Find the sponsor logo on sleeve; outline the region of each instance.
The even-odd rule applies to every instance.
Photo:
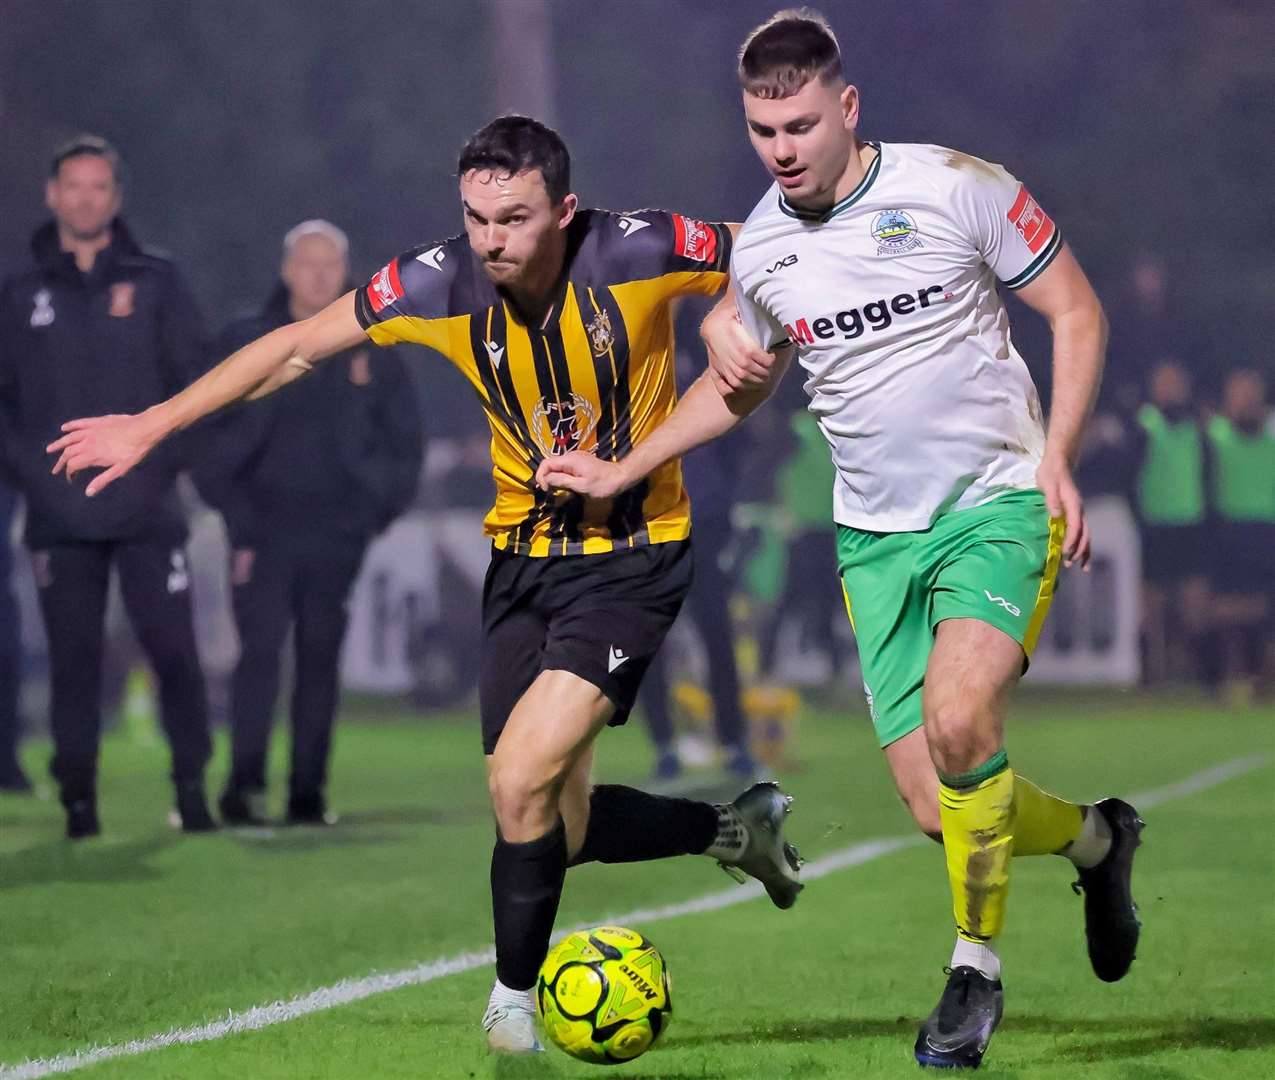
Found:
[[[1033,255],[1038,254],[1052,238],[1056,227],[1052,220],[1021,184],[1017,196],[1007,215],[1008,219],[1014,227]]]
[[[717,237],[715,232],[704,222],[673,213],[672,217],[675,233],[674,252],[681,257],[704,263],[710,264],[715,261],[717,253]]]
[[[382,310],[398,301],[403,295],[403,290],[397,267],[397,258],[382,268],[373,278],[367,289],[367,296],[374,312],[379,314]]]

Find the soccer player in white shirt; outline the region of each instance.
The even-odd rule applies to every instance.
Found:
[[[858,138],[859,92],[845,82],[836,38],[820,15],[783,11],[753,31],[741,50],[739,71],[750,139],[775,182],[748,218],[731,259],[735,311],[721,304],[704,324],[711,365],[664,424],[618,463],[578,453],[544,462],[536,479],[543,485],[608,498],[636,483],[657,466],[726,431],[767,397],[795,355],[837,469],[834,503],[840,574],[859,648],[871,718],[901,794],[922,830],[944,843],[958,935],[943,996],[917,1035],[916,1058],[925,1067],[977,1067],[1003,1010],[997,938],[1003,926],[1011,856],[1056,853],[1072,859],[1084,890],[1088,949],[1094,971],[1107,982],[1123,978],[1133,959],[1140,930],[1129,882],[1142,823],[1131,806],[1114,798],[1084,807],[1046,793],[1009,768],[1002,735],[1012,690],[1024,671],[1051,600],[1059,565],[1087,565],[1090,539],[1070,466],[1100,379],[1107,330],[1101,306],[1054,222],[1016,179],[1001,167],[942,147],[869,142]],[[1053,406],[1046,434],[1034,385],[1013,343],[997,280],[1049,320],[1054,340]]]

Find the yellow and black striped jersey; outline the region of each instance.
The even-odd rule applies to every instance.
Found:
[[[464,235],[407,251],[386,265],[356,296],[357,319],[378,346],[413,341],[442,353],[464,373],[480,397],[490,425],[496,500],[484,523],[495,548],[528,555],[592,554],[687,538],[691,513],[677,460],[666,464],[637,486],[610,501],[543,493],[534,486],[534,471],[545,457],[579,449],[617,461],[672,413],[676,399],[671,301],[682,294],[715,294],[726,286],[732,237],[727,227],[653,209],[626,214],[584,209],[570,224],[565,268],[552,309],[542,329],[527,327],[486,274]]]

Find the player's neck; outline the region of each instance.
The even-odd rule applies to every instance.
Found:
[[[862,182],[872,162],[878,153],[875,147],[856,138],[854,147],[849,157],[846,167],[834,190],[829,206],[835,205],[852,193]]]
[[[100,252],[110,245],[112,238],[112,231],[109,226],[91,238],[78,237],[62,224],[58,225],[59,244],[62,250],[72,254],[78,269],[85,274],[91,271]]]
[[[511,300],[521,321],[530,329],[543,329],[554,313],[555,305],[564,271],[564,260],[561,252],[556,252],[552,258],[546,258],[541,264],[529,266],[527,272],[522,279],[505,287],[505,291]]]

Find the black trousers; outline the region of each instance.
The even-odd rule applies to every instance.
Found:
[[[21,659],[20,611],[11,584],[7,534],[0,534],[0,541],[6,550],[0,554],[0,776],[17,769],[17,747],[20,736],[19,696],[21,685]]]
[[[158,680],[161,718],[172,751],[172,775],[175,783],[199,782],[211,753],[205,685],[194,638],[188,570],[184,548],[158,540],[80,542],[55,545],[30,553],[49,645],[51,695],[50,716],[54,747],[51,772],[60,787],[63,804],[94,797],[101,726],[101,690],[104,626],[111,566],[116,566],[126,611]]]
[[[294,626],[295,675],[291,706],[292,730],[290,796],[297,799],[321,793],[326,781],[332,733],[339,697],[339,657],[347,624],[346,603],[366,550],[367,539],[340,535],[307,535],[300,544],[293,530],[279,529],[247,558],[243,549],[232,552],[231,573],[234,612],[242,649],[232,686],[232,769],[228,788],[247,792],[265,789],[266,760],[280,682],[281,652],[290,626]]]
[[[699,629],[706,651],[709,688],[714,707],[715,730],[719,743],[725,747],[744,746],[746,741],[735,652],[735,638],[729,612],[732,581],[722,569],[719,554],[731,537],[730,523],[707,517],[696,521],[691,535],[696,561],[695,581],[688,594],[685,609]],[[670,708],[670,692],[666,648],[662,648],[649,667],[639,695],[653,742],[662,750],[672,743],[674,731]]]

